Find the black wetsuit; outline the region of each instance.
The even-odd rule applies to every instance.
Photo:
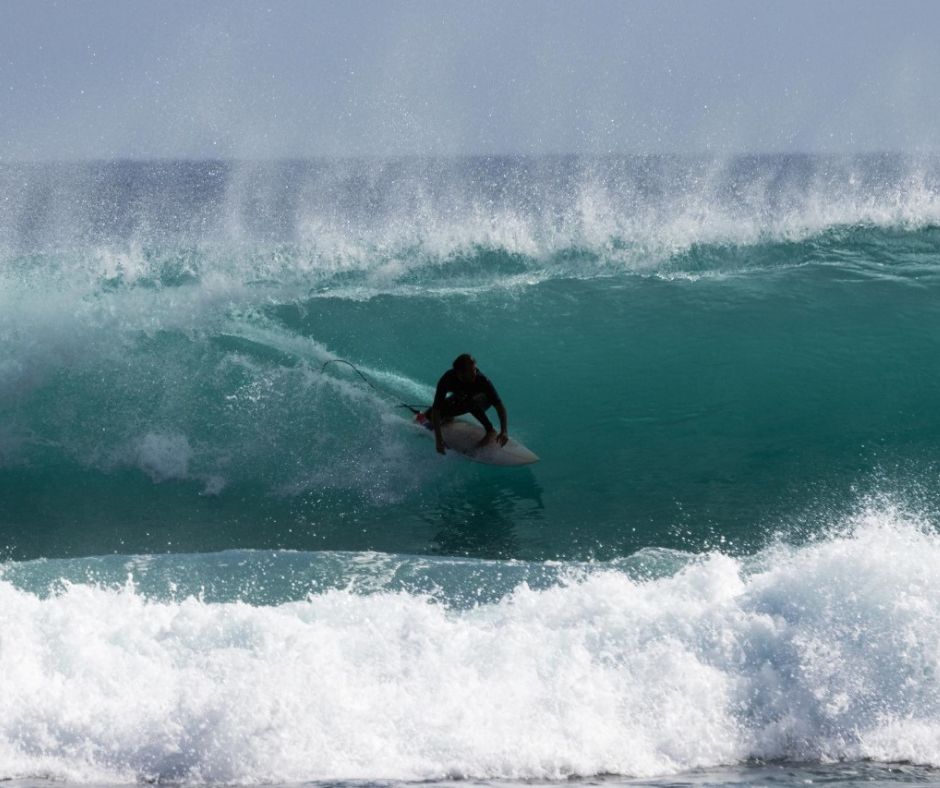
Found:
[[[478,371],[475,379],[469,383],[462,381],[455,370],[451,369],[443,374],[438,383],[433,404],[426,412],[429,419],[432,410],[438,410],[442,420],[452,419],[456,416],[469,413],[481,423],[487,431],[494,431],[494,427],[486,415],[484,410],[502,403],[495,388],[489,379]]]

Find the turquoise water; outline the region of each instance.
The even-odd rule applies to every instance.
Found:
[[[939,604],[933,582],[940,559],[937,447],[940,433],[940,161],[871,155],[848,159],[814,157],[392,160],[239,164],[214,162],[4,166],[0,173],[0,632],[0,777],[112,783],[148,779],[176,782],[607,778],[737,782],[764,761],[833,781],[909,779],[886,764],[908,762],[923,782],[937,765]],[[472,351],[508,406],[511,433],[542,456],[535,466],[500,470],[440,455],[398,402],[425,404],[453,356]],[[367,385],[334,357],[355,363],[379,390]]]

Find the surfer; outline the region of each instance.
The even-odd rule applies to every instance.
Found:
[[[456,416],[468,413],[478,420],[487,432],[478,445],[485,446],[495,441],[502,447],[508,440],[507,429],[508,419],[506,410],[492,382],[478,370],[475,359],[469,354],[463,353],[454,360],[451,368],[442,375],[438,382],[433,403],[424,415],[432,422],[438,454],[446,454],[446,449],[441,430],[441,424],[453,420]],[[498,434],[485,412],[489,407],[495,407],[501,424]]]

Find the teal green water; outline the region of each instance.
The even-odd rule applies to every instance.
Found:
[[[796,259],[799,266],[694,279],[627,276],[543,282],[520,291],[438,297],[381,295],[364,301],[323,297],[261,309],[215,332],[136,335],[113,356],[77,360],[77,368],[50,371],[41,388],[13,409],[12,425],[29,435],[1,476],[12,548],[29,555],[263,547],[357,549],[532,558],[614,557],[647,546],[695,547],[725,539],[751,547],[821,507],[852,507],[862,490],[934,498],[935,453],[940,427],[940,309],[933,274],[850,270],[843,266]],[[512,432],[541,454],[542,463],[528,470],[490,469],[439,456],[391,399],[375,398],[355,376],[338,368],[318,371],[325,349],[375,372],[376,381],[407,401],[426,402],[430,384],[462,347],[473,351],[508,403]],[[921,231],[910,241],[940,243],[933,231]]]

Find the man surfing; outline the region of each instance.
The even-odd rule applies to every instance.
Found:
[[[446,451],[441,428],[442,424],[453,420],[456,416],[469,413],[484,427],[486,434],[477,445],[486,446],[494,442],[504,447],[508,439],[507,430],[508,418],[506,410],[491,381],[478,370],[475,359],[469,354],[463,353],[454,360],[451,368],[443,374],[438,382],[432,407],[418,416],[429,420],[435,435],[437,452],[443,455]],[[500,423],[500,430],[498,434],[485,412],[489,407],[495,407]]]

